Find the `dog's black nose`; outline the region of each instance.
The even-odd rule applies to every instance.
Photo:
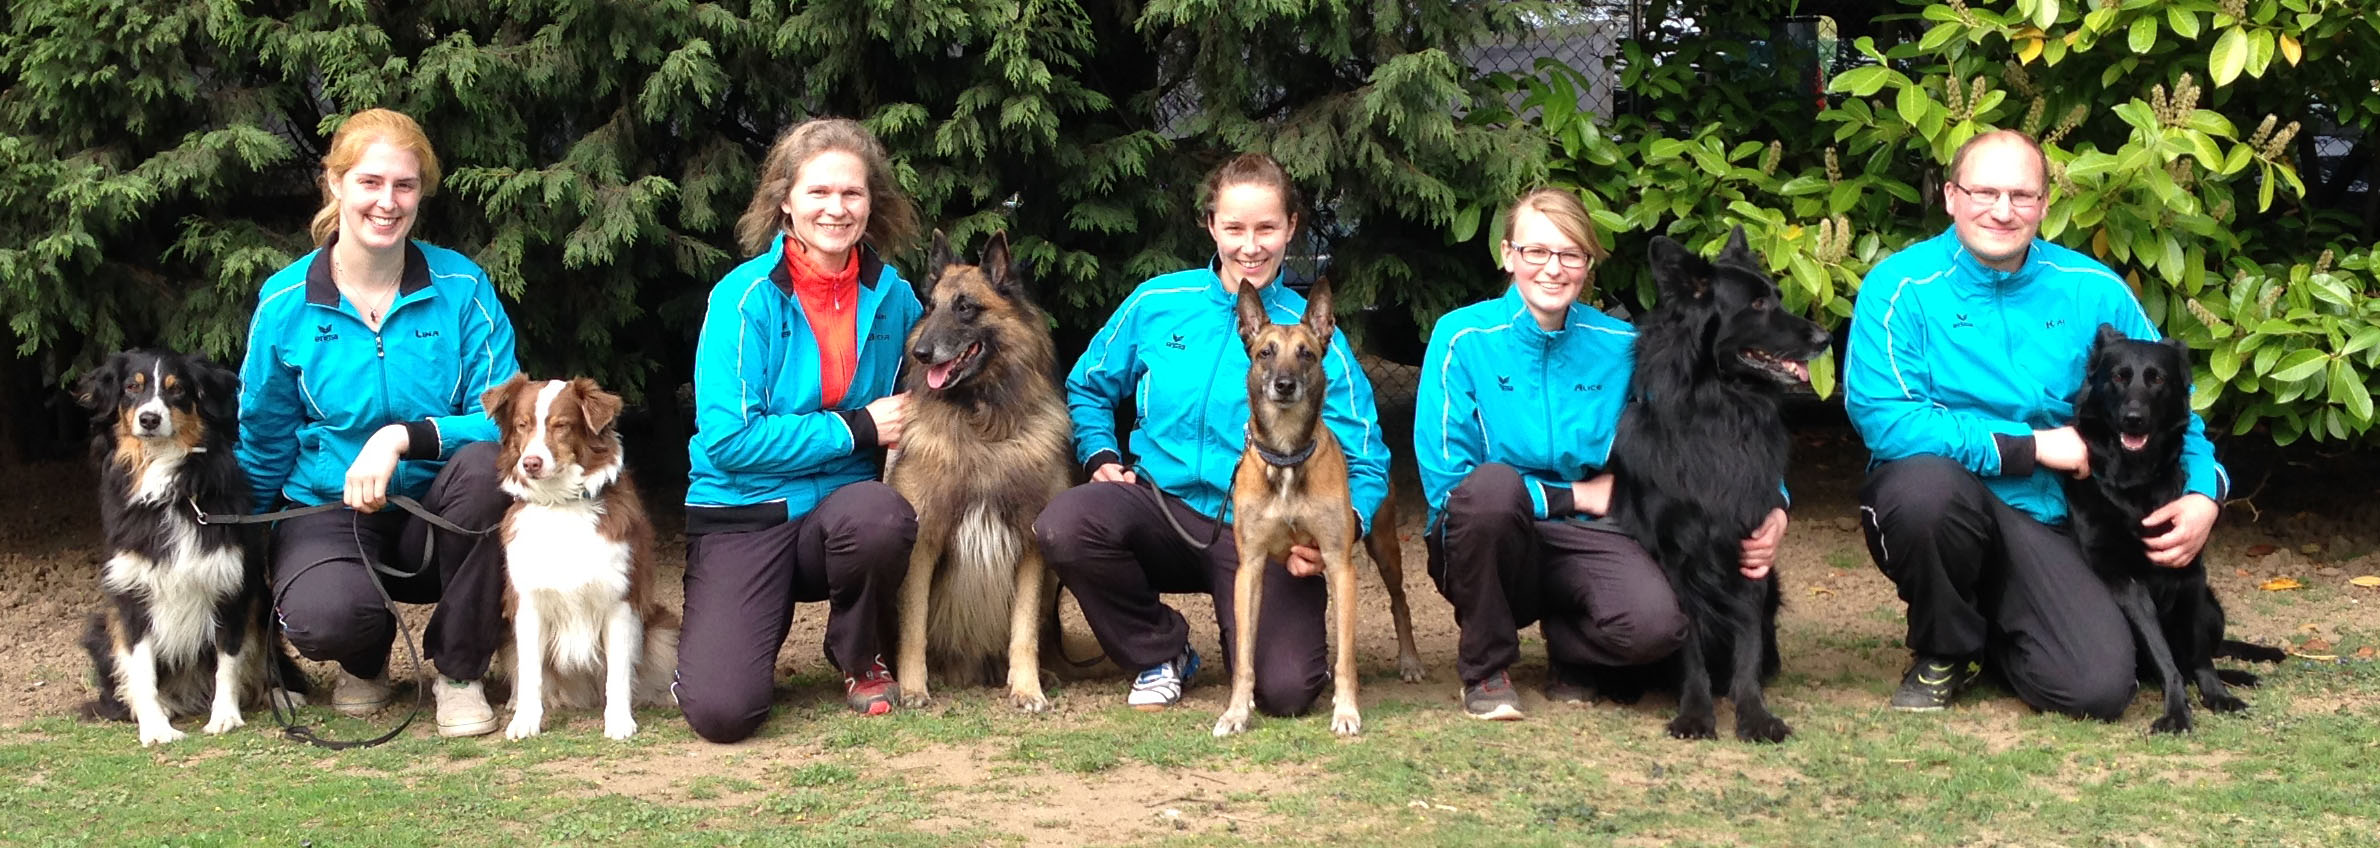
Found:
[[[2120,417],[2120,427],[2127,432],[2137,432],[2146,428],[2146,416],[2138,413],[2126,413]]]
[[[1831,343],[1831,335],[1826,331],[1822,329],[1813,329],[1810,343],[1813,348],[1827,348]]]
[[[1296,380],[1285,377],[1276,377],[1272,383],[1272,390],[1277,395],[1285,396],[1294,393],[1297,386]]]
[[[136,419],[140,427],[145,430],[155,430],[162,426],[163,420],[161,415],[153,411],[142,411]]]

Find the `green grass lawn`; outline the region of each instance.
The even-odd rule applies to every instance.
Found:
[[[985,690],[962,690],[931,709],[869,720],[844,714],[830,699],[793,697],[753,743],[723,747],[697,742],[670,713],[648,713],[635,740],[609,742],[589,714],[532,741],[442,740],[417,732],[381,748],[332,753],[280,740],[262,714],[241,732],[141,751],[130,727],[47,719],[0,731],[0,841],[13,845],[562,845],[1323,844],[1370,845],[2372,845],[2380,794],[2380,664],[2292,662],[2271,671],[2245,716],[2202,716],[2199,732],[2179,739],[2144,735],[2154,700],[2144,695],[2119,725],[2031,715],[1987,687],[1944,714],[1911,717],[1880,708],[1891,680],[1820,680],[1787,672],[1775,688],[1777,708],[1799,732],[1783,746],[1677,742],[1660,735],[1666,707],[1534,706],[1527,722],[1486,724],[1459,717],[1442,683],[1407,687],[1390,677],[1370,679],[1364,736],[1345,742],[1329,735],[1326,716],[1260,720],[1251,734],[1220,742],[1208,736],[1221,679],[1209,675],[1185,708],[1147,715],[1111,705],[1114,686],[1079,684],[1060,691],[1064,713],[1026,717],[996,705]],[[360,736],[362,724],[337,722],[331,731]]]

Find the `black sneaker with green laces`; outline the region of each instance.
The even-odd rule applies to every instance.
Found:
[[[1892,709],[1908,712],[1928,712],[1944,710],[1957,694],[1974,681],[1980,672],[1980,665],[1973,660],[1919,656],[1909,669],[1889,701]]]

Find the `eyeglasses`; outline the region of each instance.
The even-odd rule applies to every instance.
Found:
[[[1516,251],[1523,262],[1531,265],[1542,266],[1557,260],[1562,268],[1581,269],[1588,267],[1591,260],[1587,254],[1577,251],[1555,251],[1539,245],[1514,245],[1508,240],[1504,242],[1505,247]]]
[[[2004,197],[2013,209],[2028,210],[2039,207],[2045,198],[2042,192],[2027,190],[2006,190],[1988,187],[1968,187],[1951,180],[1948,185],[1966,194],[1972,202],[1986,208],[1996,206]]]

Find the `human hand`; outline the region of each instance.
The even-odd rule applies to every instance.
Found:
[[[410,448],[408,431],[402,424],[391,424],[381,428],[370,437],[346,471],[342,499],[345,505],[361,513],[372,513],[385,505],[388,486],[400,458]]]
[[[1290,548],[1285,564],[1291,575],[1297,577],[1312,577],[1322,574],[1323,566],[1319,549],[1313,546],[1293,544]]]
[[[1782,509],[1772,509],[1760,525],[1742,542],[1739,569],[1745,578],[1756,580],[1765,578],[1772,570],[1775,560],[1775,555],[1788,524],[1788,514]]]
[[[2036,465],[2067,473],[2077,479],[2087,479],[2090,475],[2088,450],[2078,432],[2071,425],[2057,428],[2033,431]]]
[[[875,425],[879,445],[889,448],[897,448],[903,431],[905,407],[907,398],[905,392],[885,396],[869,403],[864,407]]]
[[[1598,517],[1609,515],[1613,481],[1612,475],[1605,473],[1583,481],[1574,481],[1570,484],[1573,497],[1573,508],[1577,513]]]
[[[1091,475],[1091,480],[1095,482],[1115,482],[1129,484],[1137,483],[1137,478],[1135,474],[1124,466],[1117,463],[1104,463],[1096,468]]]
[[[2153,531],[2160,527],[2167,527],[2163,532],[2143,539],[2148,558],[2155,565],[2170,568],[2182,568],[2195,560],[2210,536],[2212,526],[2220,512],[2220,506],[2204,494],[2189,493],[2161,507],[2142,520],[2143,530]]]

